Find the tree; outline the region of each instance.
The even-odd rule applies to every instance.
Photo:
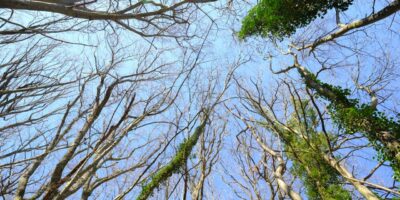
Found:
[[[350,134],[357,132],[363,132],[378,152],[382,154],[380,159],[384,161],[389,161],[395,172],[395,177],[398,178],[400,174],[400,124],[395,119],[386,117],[384,113],[380,112],[376,109],[377,104],[375,95],[372,92],[372,100],[370,105],[366,104],[360,104],[357,99],[350,99],[346,96],[350,95],[348,90],[333,86],[322,82],[309,72],[303,67],[297,66],[299,72],[304,79],[306,86],[314,90],[320,95],[331,103],[329,106],[330,112],[334,120],[344,128]]]
[[[181,143],[176,154],[169,163],[158,171],[151,177],[151,181],[143,186],[143,188],[137,199],[140,200],[145,200],[149,198],[152,194],[154,189],[159,187],[162,183],[166,181],[172,174],[177,172],[184,166],[188,159],[194,146],[196,145],[201,135],[203,134],[207,120],[208,120],[207,113],[205,113],[205,117],[199,126],[195,130],[193,134],[185,142]]]
[[[291,162],[291,173],[295,176],[301,179],[307,191],[308,198],[313,199],[351,199],[352,195],[344,186],[345,181],[351,183],[357,191],[367,199],[379,199],[373,191],[368,188],[372,186],[377,188],[374,189],[389,191],[396,194],[396,192],[384,187],[368,183],[354,177],[348,170],[342,162],[348,155],[340,156],[341,147],[346,142],[341,140],[339,134],[333,134],[328,131],[325,119],[322,117],[321,112],[316,105],[312,95],[308,95],[310,99],[304,99],[304,95],[299,95],[299,91],[293,90],[291,84],[285,83],[289,88],[289,97],[282,97],[275,96],[275,98],[283,99],[283,105],[284,113],[290,113],[282,118],[278,118],[278,113],[274,110],[279,110],[279,100],[273,98],[267,101],[262,91],[258,90],[260,87],[254,92],[242,87],[243,93],[243,103],[248,110],[246,113],[256,113],[260,117],[243,113],[238,108],[236,116],[247,125],[246,130],[249,130],[257,142],[269,153],[274,157],[285,155]],[[262,128],[266,129],[283,143],[283,149],[280,153],[273,150],[266,144],[261,133]],[[298,199],[286,191],[285,194],[294,199]],[[290,102],[285,102],[284,98],[288,98]],[[276,89],[276,91],[282,91],[281,87]],[[294,107],[289,108],[287,103]],[[287,112],[292,109],[292,113]]]
[[[297,69],[306,86],[314,91],[326,100],[330,102],[329,107],[332,117],[339,126],[345,128],[349,134],[360,132],[364,133],[380,154],[378,157],[383,161],[389,161],[395,173],[395,177],[398,178],[400,167],[399,152],[400,142],[400,136],[398,120],[392,117],[387,117],[384,113],[377,110],[377,100],[375,92],[367,88],[360,87],[368,92],[372,99],[370,105],[366,104],[360,104],[358,99],[352,99],[348,97],[350,94],[349,90],[336,86],[324,83],[317,79],[315,75],[299,63],[297,54],[289,50],[288,54],[293,55],[294,61],[294,65],[275,73],[285,73],[292,69]],[[286,13],[283,10],[283,6],[298,8],[290,4],[291,2],[282,2],[275,4],[282,7],[277,7],[266,5],[261,7],[266,9],[261,9],[257,8],[256,10],[266,16],[274,18],[277,12],[286,21],[276,23],[266,20],[261,20],[266,24],[260,24],[244,21],[241,32],[241,37],[259,33],[263,36],[268,36],[264,33],[271,33],[279,37],[289,36],[298,28],[303,27],[311,22],[318,14],[316,13],[326,14],[327,10],[333,7],[340,10],[345,10],[352,1],[340,1],[338,5],[332,2],[326,2],[313,6],[303,4],[307,7]],[[400,1],[394,1],[380,10],[376,13],[374,12],[365,18],[351,22],[347,24],[339,26],[337,30],[325,36],[319,38],[309,44],[297,48],[295,44],[289,45],[299,51],[305,51],[309,49],[311,52],[318,46],[334,40],[348,32],[377,22],[386,18],[397,12],[400,8]],[[283,31],[277,31],[271,28],[269,24],[273,24],[285,30]],[[315,8],[314,14],[307,13],[307,8]],[[299,18],[300,22],[294,17],[305,15],[306,19]],[[253,11],[250,11],[248,19],[258,19],[250,16]],[[258,31],[249,31],[249,27],[259,27],[253,29]],[[304,15],[294,14],[298,11]]]

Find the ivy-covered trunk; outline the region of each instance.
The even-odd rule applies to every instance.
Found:
[[[196,128],[194,133],[187,140],[180,144],[179,148],[176,154],[169,163],[160,169],[151,177],[151,181],[144,185],[140,194],[137,198],[137,200],[145,200],[152,195],[154,189],[158,188],[160,185],[175,173],[179,171],[185,164],[193,148],[197,143],[200,136],[204,131],[206,125],[207,117],[205,117],[204,121]]]
[[[351,200],[351,193],[344,188],[344,182],[350,182],[367,200],[377,200],[379,199],[373,192],[363,185],[340,163],[337,160],[330,151],[334,136],[328,133],[323,134],[316,129],[318,123],[315,111],[307,106],[307,102],[301,103],[294,101],[295,108],[301,107],[303,114],[298,114],[293,113],[288,119],[285,124],[278,123],[270,118],[268,114],[261,115],[270,123],[262,123],[262,125],[280,138],[284,145],[286,156],[292,161],[291,172],[302,180],[306,189],[308,198],[311,199],[336,199]],[[306,127],[303,123],[307,123]]]
[[[360,104],[358,100],[349,98],[350,92],[348,89],[343,89],[338,86],[333,86],[322,82],[315,77],[315,75],[310,72],[304,67],[296,63],[295,65],[303,79],[307,87],[315,91],[321,97],[330,102],[329,108],[332,118],[341,128],[345,129],[347,133],[352,134],[358,132],[363,133],[369,140],[379,154],[379,159],[382,161],[389,161],[395,173],[395,178],[400,179],[400,123],[393,118],[389,118],[377,110],[375,103],[370,105],[366,104]]]

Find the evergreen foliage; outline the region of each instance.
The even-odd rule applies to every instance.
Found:
[[[239,33],[239,37],[242,38],[253,35],[260,35],[264,37],[270,37],[280,39],[292,35],[297,29],[307,25],[318,17],[322,17],[326,14],[328,10],[335,8],[341,11],[347,10],[350,4],[352,4],[353,0],[261,0],[256,6],[252,8],[242,22],[242,27]]]
[[[191,135],[188,139],[181,143],[176,154],[168,164],[160,169],[151,177],[151,181],[143,186],[140,194],[137,198],[137,200],[145,200],[152,195],[154,189],[158,188],[162,183],[175,173],[179,171],[185,164],[193,148],[196,144],[200,136],[204,131],[206,123],[206,120],[204,120],[201,125],[198,126],[192,136]]]
[[[308,198],[313,200],[326,199],[335,199],[350,200],[351,196],[349,192],[343,188],[343,179],[334,168],[325,161],[321,152],[327,152],[327,146],[322,134],[320,134],[313,132],[310,136],[310,141],[307,142],[303,139],[298,137],[291,137],[290,143],[291,147],[285,147],[288,151],[287,155],[293,162],[291,170],[293,175],[298,176],[302,181],[306,189]],[[314,145],[319,145],[320,150],[311,148],[310,143]]]
[[[280,130],[275,130],[264,123],[267,127],[269,129],[279,135],[284,145],[286,156],[292,161],[291,170],[292,174],[300,178],[304,185],[309,199],[314,200],[326,199],[331,200],[338,199],[347,200],[351,200],[351,194],[343,188],[344,179],[324,158],[324,154],[329,149],[327,141],[324,134],[316,131],[318,124],[317,116],[314,110],[306,107],[304,110],[306,119],[301,119],[294,113],[285,125],[295,132],[282,128],[277,128]],[[329,134],[330,141],[334,141],[334,137]],[[297,107],[301,106],[298,101],[295,106]],[[308,105],[305,100],[301,105]],[[303,125],[306,123],[307,127]]]

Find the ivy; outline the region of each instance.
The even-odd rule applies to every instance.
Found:
[[[185,164],[190,155],[193,148],[196,144],[200,136],[204,131],[206,123],[205,119],[204,122],[199,126],[196,129],[192,136],[191,135],[188,139],[181,143],[176,154],[168,164],[160,169],[151,177],[151,181],[143,186],[140,194],[137,198],[137,200],[144,200],[148,199],[148,197],[152,195],[154,189],[158,188],[159,186],[171,176],[179,171]]]
[[[350,94],[350,90],[342,88],[338,86],[333,86],[323,82],[318,79],[311,73],[306,73],[299,71],[307,87],[317,92],[318,96],[330,102],[328,108],[334,122],[347,133],[352,134],[359,132],[365,135],[378,153],[377,160],[384,161],[389,161],[394,171],[394,178],[399,181],[400,175],[400,160],[396,156],[400,150],[398,149],[389,148],[387,144],[382,139],[382,132],[389,132],[392,138],[398,142],[400,138],[400,121],[393,118],[389,118],[382,112],[380,112],[375,108],[367,104],[361,104],[358,99],[347,98]],[[324,90],[317,89],[319,87],[324,88]],[[330,95],[332,92],[334,96]]]
[[[287,153],[287,157],[292,161],[292,165],[291,170],[292,174],[298,176],[302,181],[306,189],[308,198],[314,200],[326,199],[333,200],[337,199],[350,200],[351,198],[351,194],[343,188],[343,182],[345,182],[336,169],[333,168],[324,158],[323,152],[327,152],[329,148],[324,135],[315,131],[315,127],[305,130],[297,120],[293,120],[294,116],[288,123],[292,128],[308,134],[307,140],[298,135],[291,132],[283,131],[284,147]],[[311,109],[306,109],[306,111],[307,123],[316,125],[316,113]],[[333,139],[331,135],[328,136]]]
[[[291,143],[292,147],[299,148],[303,148],[295,154],[300,157],[297,157],[289,152],[288,157],[293,161],[293,165],[291,169],[293,175],[300,177],[306,189],[309,199],[337,199],[350,200],[351,196],[349,192],[343,188],[342,182],[344,182],[336,170],[325,161],[322,156],[321,153],[311,149],[306,145],[304,139],[299,138],[295,143]],[[302,153],[298,153],[302,151]]]
[[[347,10],[350,5],[352,4],[353,0],[261,0],[257,5],[252,8],[242,22],[242,26],[239,35],[240,38],[244,38],[251,35],[259,35],[265,37],[270,37],[280,39],[290,36],[295,32],[297,28],[301,28],[307,25],[318,17],[322,17],[326,14],[328,10],[335,8],[341,11]]]

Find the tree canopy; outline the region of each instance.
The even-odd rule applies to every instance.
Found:
[[[24,200],[28,199],[61,200],[185,199],[301,200],[400,199],[400,33],[400,0],[175,0],[0,0],[0,199]]]
[[[261,0],[257,5],[252,8],[242,22],[242,27],[239,33],[239,37],[244,38],[253,35],[260,35],[264,37],[271,37],[280,39],[292,35],[299,28],[305,27],[307,25],[318,17],[323,17],[329,10],[334,9],[341,11],[345,11],[352,4],[353,0]]]

